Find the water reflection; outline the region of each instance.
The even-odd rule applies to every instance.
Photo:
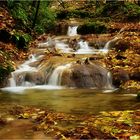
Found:
[[[123,110],[136,109],[140,106],[140,102],[137,101],[135,96],[131,96],[136,94],[134,94],[122,93],[119,92],[121,91],[117,91],[110,93],[104,93],[103,91],[99,91],[92,89],[71,89],[51,90],[46,90],[32,89],[30,90],[25,90],[23,94],[17,94],[5,92],[1,92],[0,95],[0,99],[1,103],[10,104],[8,105],[15,103],[13,104],[29,105],[33,105],[37,106],[46,107],[50,109],[55,111],[68,113],[77,114],[83,114],[87,113],[96,114],[100,112],[100,111],[104,111]]]

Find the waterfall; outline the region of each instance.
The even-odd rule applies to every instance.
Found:
[[[54,40],[50,37],[48,37],[46,42],[43,42],[38,44],[38,48],[48,48],[53,49],[55,46],[56,45],[55,40]]]
[[[82,40],[79,42],[78,42],[80,49],[90,49],[87,42]]]
[[[108,49],[107,50],[113,47],[115,44],[119,39],[120,38],[116,37],[115,38],[109,41],[105,44],[104,49]]]
[[[92,51],[94,50],[90,48],[87,41],[84,41],[82,40],[77,43],[79,44],[77,44],[79,49],[76,51],[76,54],[88,54],[95,53]]]
[[[61,78],[64,70],[68,68],[70,68],[71,64],[67,64],[65,65],[61,65],[55,68],[50,77],[48,83],[48,85],[60,86],[61,84]]]
[[[78,26],[69,26],[68,29],[67,35],[69,36],[73,36],[77,35],[77,30]]]
[[[73,36],[77,35],[77,30],[78,26],[69,26],[68,29],[68,36],[63,36],[53,37],[55,38],[48,37],[46,42],[39,43],[37,49],[32,51],[36,52],[36,54],[31,54],[29,57],[27,61],[26,61],[18,67],[15,71],[11,73],[11,77],[9,80],[9,84],[8,86],[15,88],[22,88],[20,87],[29,88],[44,87],[49,89],[51,88],[53,89],[62,87],[63,88],[64,87],[60,85],[65,85],[68,87],[75,87],[77,88],[81,86],[86,87],[95,87],[99,88],[101,87],[105,89],[110,89],[112,86],[111,76],[110,73],[106,74],[107,73],[105,69],[102,70],[98,67],[94,66],[91,62],[82,60],[81,56],[84,57],[84,54],[93,54],[106,53],[118,39],[118,36],[113,39],[107,42],[103,49],[96,49],[92,46],[91,45],[90,47],[88,42],[84,40],[78,40],[77,37],[73,37]],[[55,52],[59,51],[57,56],[54,55],[54,62],[52,58],[52,68],[58,64],[62,57],[66,59],[61,55],[58,54],[61,53],[69,53],[65,55],[68,55],[66,62],[62,61],[60,66],[56,66],[54,70],[49,70],[49,65],[48,64],[49,59],[45,63],[47,53],[45,53],[47,49],[48,51],[46,52],[53,52],[53,48]],[[70,45],[67,43],[71,43],[74,39],[75,38],[76,38],[75,44]],[[76,73],[76,76],[74,74],[73,80],[72,82],[71,77],[72,76],[73,76],[72,72]],[[76,63],[72,63],[66,64],[66,63],[71,61],[71,60],[75,62]],[[77,57],[80,53],[81,55],[78,61]],[[60,55],[61,57],[61,58],[57,60]],[[95,76],[91,77],[92,73]],[[47,85],[46,82],[46,78],[47,80]],[[77,68],[75,67],[79,67],[79,69]],[[89,73],[86,71],[90,71]],[[75,77],[79,76],[78,78]],[[43,51],[43,56],[42,54]]]
[[[16,81],[14,76],[14,72],[11,73],[11,78],[9,79],[9,83],[11,87],[16,87]]]
[[[107,79],[108,79],[106,83],[106,86],[103,88],[108,89],[114,89],[114,87],[112,81],[112,76],[111,72],[108,72],[107,75]]]
[[[11,73],[11,78],[9,79],[9,83],[10,87],[16,87],[18,84],[22,86],[31,86],[32,84],[26,81],[25,80],[25,73],[28,72],[34,72],[38,70],[34,67],[29,66],[30,63],[37,61],[36,57],[32,54],[29,56],[29,60],[25,61],[24,63],[20,65],[18,69]]]
[[[72,49],[67,46],[69,45],[63,42],[59,42],[61,41],[56,40],[56,44],[55,47],[57,50],[61,50],[62,53],[68,53],[72,51]]]

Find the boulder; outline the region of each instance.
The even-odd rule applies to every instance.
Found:
[[[45,77],[43,73],[39,72],[22,72],[20,73],[15,73],[14,78],[15,81],[17,86],[25,86],[28,82],[28,86],[29,84],[32,85],[43,85],[45,82]]]
[[[61,82],[61,84],[70,87],[87,88],[93,88],[104,89],[108,89],[112,88],[112,80],[110,74],[109,76],[109,71],[102,67],[102,66],[94,64],[73,64],[70,69],[64,71],[62,75]]]
[[[122,69],[119,69],[113,73],[113,84],[117,87],[118,87],[123,83],[129,80],[130,79],[129,74],[128,72]]]

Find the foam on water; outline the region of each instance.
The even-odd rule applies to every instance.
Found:
[[[61,42],[57,40],[56,43],[55,48],[61,50],[63,54],[64,53],[68,53],[72,51],[72,49],[67,46],[69,45],[63,42]]]
[[[25,90],[36,89],[49,90],[57,90],[55,89],[60,90],[58,89],[63,89],[66,87],[60,86],[46,85],[37,85],[39,86],[34,86],[30,87],[24,86],[13,87],[9,87],[1,88],[2,91],[7,91],[8,92],[15,93],[19,94],[24,92]]]
[[[77,30],[78,26],[69,26],[68,29],[67,35],[69,36],[73,36],[77,35]]]

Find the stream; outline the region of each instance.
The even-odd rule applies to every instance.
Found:
[[[42,107],[46,107],[53,111],[66,113],[75,114],[97,114],[101,111],[107,111],[122,110],[120,111],[127,110],[138,109],[140,104],[136,99],[136,98],[135,94],[130,94],[129,92],[123,91],[116,91],[108,93],[104,91],[97,90],[91,89],[65,89],[53,90],[33,89],[29,89],[24,91],[20,94],[15,94],[7,92],[0,93],[0,97],[1,103],[10,104],[16,104],[36,106]]]
[[[0,90],[0,99],[2,105],[13,104],[43,106],[55,111],[73,114],[97,114],[101,111],[126,110],[137,109],[140,104],[136,99],[136,95],[135,92],[133,93],[115,88],[112,82],[112,78],[110,72],[101,65],[93,62],[88,59],[89,57],[100,54],[104,56],[108,51],[111,42],[115,40],[115,38],[107,42],[103,48],[97,49],[92,46],[90,46],[86,40],[81,39],[77,33],[77,26],[69,26],[68,31],[66,36],[57,36],[52,38],[50,37],[44,42],[38,44],[38,46],[25,62],[19,66],[11,75],[8,86]],[[47,51],[52,52],[56,50],[63,55],[61,57],[57,56],[45,61]],[[68,57],[68,56],[74,56],[74,58]],[[69,40],[72,40],[70,45]]]

